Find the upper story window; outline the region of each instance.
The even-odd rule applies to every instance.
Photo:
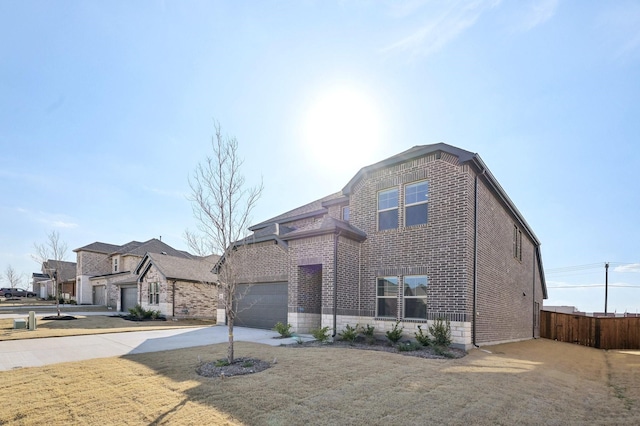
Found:
[[[427,290],[428,280],[427,276],[405,276],[403,280],[404,284],[404,318],[426,319],[427,315]]]
[[[342,220],[347,221],[348,223],[350,216],[350,210],[349,206],[346,206],[342,207]]]
[[[397,318],[397,314],[398,308],[397,304],[398,288],[398,277],[381,277],[377,279],[377,303],[376,316],[381,317],[386,317]]]
[[[428,211],[428,181],[419,182],[405,185],[405,226],[411,226],[425,224],[427,223]]]
[[[113,273],[118,272],[119,268],[118,261],[119,260],[118,257],[114,257],[113,260]]]
[[[398,228],[398,189],[396,188],[378,192],[378,230],[394,229]]]
[[[520,229],[518,229],[517,225],[514,225],[513,236],[513,257],[521,261],[522,259],[522,233]]]

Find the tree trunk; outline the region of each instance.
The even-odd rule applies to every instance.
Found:
[[[234,321],[232,316],[231,316],[229,317],[228,318],[228,339],[229,337],[228,344],[227,356],[227,360],[231,365],[234,361],[234,340],[233,333]]]

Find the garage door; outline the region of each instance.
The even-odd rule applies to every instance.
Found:
[[[106,305],[106,287],[104,286],[94,286],[93,289],[93,304],[96,305]]]
[[[137,303],[137,287],[121,287],[121,311],[126,312],[131,308],[134,308]]]
[[[237,310],[235,325],[245,327],[268,329],[272,329],[277,322],[287,323],[288,290],[288,286],[287,282],[244,284],[237,286],[236,296]]]

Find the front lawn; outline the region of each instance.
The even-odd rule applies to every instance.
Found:
[[[297,348],[268,346],[241,342],[236,344],[236,354],[270,361],[273,366],[259,373],[222,379],[198,376],[196,369],[201,363],[225,357],[226,348],[224,344],[0,372],[0,394],[6,395],[0,415],[0,424],[239,424],[274,425],[307,424],[311,425],[362,424],[636,424],[640,423],[640,391],[637,384],[640,379],[640,351],[605,351],[542,339],[472,350],[467,356],[457,359],[428,359],[350,348],[324,347]]]

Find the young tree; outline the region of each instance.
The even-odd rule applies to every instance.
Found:
[[[13,265],[8,265],[4,273],[4,277],[8,283],[10,288],[14,288],[21,287],[22,283],[24,279],[24,274],[18,274],[16,270],[11,266]]]
[[[53,231],[47,235],[47,242],[40,244],[34,243],[34,248],[37,253],[31,257],[43,267],[43,271],[49,275],[53,282],[55,294],[57,311],[57,315],[60,316],[60,292],[58,280],[61,265],[60,262],[64,260],[67,255],[67,244],[61,241],[58,231]]]
[[[243,161],[238,155],[238,142],[235,137],[223,136],[219,123],[215,122],[216,132],[211,144],[213,153],[197,166],[189,181],[193,214],[200,232],[196,234],[186,231],[185,236],[191,249],[201,255],[218,253],[222,256],[218,266],[219,287],[224,299],[222,303],[226,313],[229,337],[227,355],[227,362],[234,363],[234,347],[233,330],[237,304],[234,299],[237,295],[236,288],[243,264],[244,252],[247,246],[237,244],[246,234],[250,219],[250,214],[262,193],[263,187],[262,182],[257,186],[245,187],[245,179],[241,172]]]

